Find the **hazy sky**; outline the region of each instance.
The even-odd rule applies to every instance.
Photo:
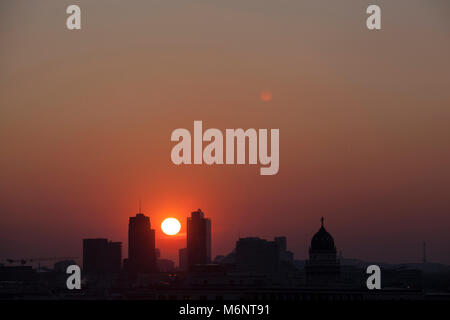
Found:
[[[311,237],[319,228],[321,215],[344,257],[393,262],[412,262],[421,260],[423,240],[428,243],[428,259],[450,264],[450,4],[447,0],[349,1],[291,1],[231,0],[176,1],[50,0],[36,1],[0,0],[0,258],[20,257],[81,256],[81,238],[102,237],[123,242],[126,257],[128,217],[136,214],[140,196],[144,213],[150,216],[163,257],[176,258],[177,249],[186,245],[182,235],[174,238],[163,237],[159,226],[163,219],[172,215],[182,221],[182,234],[190,212],[200,207],[213,222],[213,255],[230,253],[239,235],[269,238],[280,235],[288,236],[288,246],[299,260],[306,258]],[[170,161],[171,132],[178,127],[193,130],[193,120],[202,120],[204,128],[280,128],[280,170],[276,176],[259,176],[259,166],[176,166]],[[367,5],[380,4],[382,11],[382,31],[368,31],[365,25]],[[82,31],[66,30],[67,5],[79,4],[82,11]],[[272,92],[273,100],[263,103],[259,97],[261,91]]]

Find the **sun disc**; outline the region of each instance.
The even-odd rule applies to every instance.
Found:
[[[165,234],[170,235],[175,235],[180,231],[181,227],[181,225],[179,221],[175,218],[167,218],[162,222],[161,227],[162,230]]]

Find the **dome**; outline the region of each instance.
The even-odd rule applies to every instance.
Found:
[[[324,227],[323,220],[324,222],[324,218],[322,216],[321,221],[321,227],[318,232],[314,235],[311,241],[311,245],[310,250],[315,251],[334,251],[336,250],[333,237],[328,233]]]

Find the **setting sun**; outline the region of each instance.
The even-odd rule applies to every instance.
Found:
[[[175,235],[179,232],[181,228],[181,224],[180,223],[177,219],[173,218],[167,218],[162,222],[161,227],[162,230],[165,234],[170,235]]]

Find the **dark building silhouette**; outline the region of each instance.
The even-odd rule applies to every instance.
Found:
[[[111,272],[115,273],[119,273],[121,271],[122,267],[122,243],[120,242],[109,242],[109,246],[108,251],[109,251],[108,258],[110,264],[111,264],[110,268],[107,268],[112,271]]]
[[[340,269],[340,264],[337,258],[337,252],[333,237],[328,233],[324,227],[324,219],[322,216],[321,221],[321,226],[318,232],[313,236],[309,250],[309,259],[306,264],[305,268],[306,272],[307,280],[310,284],[322,284],[324,285],[329,284],[334,281],[339,277]]]
[[[192,212],[191,217],[187,217],[187,244],[188,266],[190,267],[197,264],[209,264],[211,261],[211,223],[210,219],[205,218],[203,213],[199,208],[196,212]]]
[[[175,265],[173,261],[168,259],[157,259],[157,264],[159,273],[160,272],[174,272],[175,268]]]
[[[121,269],[121,250],[122,246],[121,242],[112,242],[102,238],[98,238],[96,239],[83,239],[83,269],[85,273],[90,274],[115,273],[119,273]]]
[[[293,263],[294,260],[292,252],[287,250],[287,239],[285,236],[281,236],[279,237],[275,237],[275,241],[278,245],[280,252],[280,257],[281,261],[285,261],[288,262]]]
[[[287,240],[284,236],[274,237],[274,241],[270,241],[256,237],[239,238],[233,251],[226,256],[216,256],[215,263],[226,266],[236,271],[262,275],[276,275],[274,274],[286,275],[286,272],[296,272],[297,269],[294,263],[293,253],[287,250]]]
[[[267,274],[272,274],[278,272],[280,265],[280,249],[279,244],[275,241],[269,241],[255,237],[249,237],[247,238],[240,238],[236,243],[236,267],[238,271],[245,272]]]
[[[54,264],[53,270],[58,273],[64,273],[65,275],[67,268],[71,265],[76,265],[77,263],[73,260],[63,260],[55,263]],[[120,260],[119,263],[119,267],[121,263],[121,261]]]
[[[178,254],[179,252],[179,269],[183,271],[187,270],[188,268],[188,253],[187,248],[181,248],[183,249],[179,249]]]
[[[21,281],[32,281],[37,279],[38,277],[37,271],[30,266],[6,266],[0,265],[0,281],[10,281],[14,282]]]
[[[128,248],[128,258],[126,264],[127,271],[134,273],[149,273],[157,271],[155,243],[155,230],[151,228],[150,218],[139,212],[135,217],[129,217]]]

